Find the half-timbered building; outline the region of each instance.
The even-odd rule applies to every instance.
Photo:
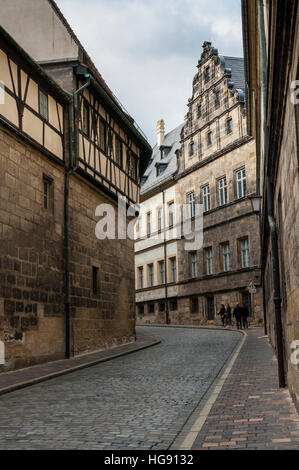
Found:
[[[17,8],[29,7],[21,26],[30,28],[31,21],[36,26],[36,35],[42,26],[47,32],[38,45],[39,55],[34,49],[37,42],[34,30],[20,36],[11,14],[17,6],[14,1],[3,4],[1,22],[8,31],[0,28],[0,155],[1,161],[0,212],[1,255],[0,272],[0,340],[5,342],[5,365],[0,366],[4,370],[102,349],[135,340],[134,264],[133,241],[126,237],[98,240],[95,231],[98,220],[96,210],[99,205],[107,204],[114,208],[116,220],[118,216],[118,197],[125,201],[127,206],[138,202],[140,177],[151,155],[151,147],[131,116],[122,107],[105,82],[54,2],[41,0],[37,3],[24,0]],[[48,44],[51,35],[56,38]],[[28,43],[28,36],[35,38]]]

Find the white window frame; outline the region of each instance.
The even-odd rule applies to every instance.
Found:
[[[210,192],[209,185],[207,185],[202,188],[202,199],[204,207],[204,212],[208,212],[210,209]]]
[[[165,262],[163,261],[159,261],[159,266],[160,280],[160,284],[165,284]]]
[[[223,259],[223,268],[224,272],[228,272],[230,269],[230,247],[229,243],[226,243],[222,245]]]
[[[197,255],[196,253],[192,253],[191,256],[191,274],[193,279],[198,277],[198,268]]]
[[[206,254],[206,274],[208,275],[212,275],[213,273],[213,250],[212,248],[208,248],[205,250]]]
[[[227,204],[227,184],[226,177],[224,177],[218,180],[218,192],[219,206],[223,206]]]
[[[236,193],[237,199],[240,199],[246,196],[246,172],[245,168],[242,169],[237,171],[236,174]]]
[[[192,218],[195,217],[195,196],[194,192],[190,192],[192,193],[187,194],[187,198],[188,212],[188,217]]]
[[[242,268],[248,268],[249,266],[250,257],[249,256],[249,241],[247,237],[246,239],[240,240],[241,261],[241,263]]]

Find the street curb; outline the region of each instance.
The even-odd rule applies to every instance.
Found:
[[[136,327],[152,327],[156,328],[163,327],[171,328],[194,329],[210,330],[223,331],[230,332],[232,331],[241,333],[246,335],[246,334],[245,330],[241,329],[233,328],[224,328],[220,326],[219,327],[215,326],[209,326],[189,325],[176,325],[168,324],[170,325],[164,324],[136,324]],[[250,329],[253,327],[249,328]]]
[[[134,349],[127,351],[122,352],[100,359],[95,360],[85,364],[81,364],[70,368],[62,370],[23,382],[6,387],[0,389],[0,396],[8,393],[28,387],[32,385],[38,384],[51,379],[84,369],[102,363],[127,355],[152,347],[161,343],[161,340],[155,340],[145,345],[139,346]]]
[[[246,331],[238,329],[229,329],[229,331],[239,332],[242,337],[239,343],[235,347],[225,362],[212,383],[185,422],[185,423],[169,448],[171,450],[191,450],[206,420],[210,413],[212,407],[216,401],[225,382],[240,352],[244,345],[248,335],[247,335]],[[222,328],[201,328],[204,329],[209,329],[218,330]],[[196,418],[194,424],[188,424],[194,422],[194,417]]]

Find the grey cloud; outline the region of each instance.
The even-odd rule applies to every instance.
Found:
[[[186,110],[187,101],[191,94],[193,76],[196,72],[196,65],[201,54],[203,41],[210,39],[223,55],[242,56],[242,47],[240,5],[240,0],[85,0],[83,4],[81,0],[56,0],[80,39],[86,48],[109,85],[148,136],[151,143],[155,144],[155,128],[157,119],[164,118],[168,132],[183,121]]]

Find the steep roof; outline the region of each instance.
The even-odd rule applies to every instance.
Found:
[[[166,155],[161,158],[161,151],[157,144],[153,149],[152,156],[148,166],[143,176],[144,183],[141,186],[141,195],[143,195],[154,189],[160,185],[168,181],[176,172],[178,168],[177,161],[177,156],[176,152],[180,149],[181,131],[185,124],[181,124],[165,136],[162,147],[166,149]],[[161,175],[157,176],[157,165],[161,165],[159,164],[166,165],[165,169]]]
[[[225,63],[225,68],[229,68],[232,72],[232,76],[231,80],[234,84],[235,89],[241,89],[241,90],[245,91],[245,77],[244,60],[243,58],[239,58],[227,56],[223,56]]]

